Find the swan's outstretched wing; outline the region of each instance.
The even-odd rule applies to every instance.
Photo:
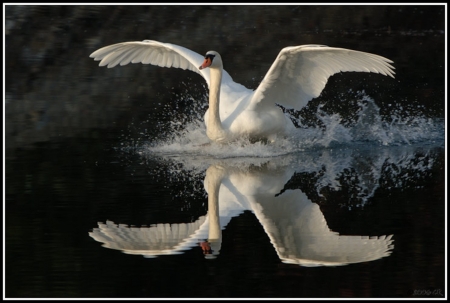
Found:
[[[99,49],[92,53],[89,57],[94,58],[95,61],[100,61],[99,66],[106,66],[109,68],[119,65],[126,65],[130,63],[135,63],[150,64],[165,67],[174,67],[192,71],[202,75],[205,79],[209,87],[209,69],[201,70],[197,68],[203,63],[203,56],[182,46],[150,40],[138,41],[124,42],[106,46]]]
[[[96,61],[101,61],[99,66],[106,66],[110,68],[114,67],[118,64],[122,66],[131,63],[139,63],[156,65],[162,67],[172,67],[191,70],[198,73],[202,72],[197,68],[203,61],[203,56],[183,47],[167,43],[163,43],[150,40],[146,40],[142,41],[124,42],[103,47],[97,50],[89,56]]]
[[[198,67],[202,64],[204,57],[197,53],[181,46],[150,40],[145,40],[141,42],[138,41],[118,43],[101,48],[92,53],[90,57],[96,61],[100,61],[99,66],[105,66],[111,68],[117,65],[126,65],[130,63],[139,63],[156,65],[162,67],[172,67],[190,70],[195,72],[203,76],[209,86],[210,80],[209,69],[200,70]]]
[[[377,55],[358,51],[340,48],[336,48],[320,45],[301,45],[303,46],[287,47],[282,49],[266,75],[255,92],[251,102],[257,106],[280,104],[287,108],[293,108],[298,110],[305,106],[312,99],[318,97],[324,88],[330,76],[339,72],[353,71],[360,72],[369,72],[378,73],[394,77],[394,68],[388,63],[393,63],[391,60]]]

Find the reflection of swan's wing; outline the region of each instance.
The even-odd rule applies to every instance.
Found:
[[[107,65],[109,69],[119,64],[122,66],[131,63],[139,63],[156,65],[162,67],[171,67],[191,70],[203,76],[209,87],[210,81],[210,74],[209,69],[201,69],[197,68],[202,64],[204,57],[197,53],[181,46],[150,40],[125,42],[103,47],[97,50],[89,56],[96,61],[100,61],[99,67]],[[224,69],[223,74],[223,81],[234,88],[236,83],[234,83],[228,73]],[[235,87],[242,87],[239,84]]]
[[[198,239],[196,235],[202,224],[204,224],[206,217],[202,216],[196,221],[192,223],[170,224],[158,224],[148,227],[130,227],[124,224],[115,225],[112,221],[107,221],[106,224],[98,223],[99,228],[95,228],[88,234],[98,242],[102,242],[104,247],[120,250],[128,254],[141,254],[147,257],[152,257],[157,255],[172,254],[180,253],[181,250],[185,250],[197,245]]]
[[[336,48],[319,45],[301,45],[303,46],[287,47],[282,49],[258,88],[253,96],[252,103],[256,105],[268,105],[273,106],[275,102],[289,108],[294,108],[298,110],[305,106],[311,99],[318,97],[324,88],[330,76],[339,72],[353,71],[360,72],[370,72],[383,74],[393,77],[394,72],[391,65],[392,61],[380,56],[368,53],[340,48]]]
[[[392,235],[379,237],[357,236],[342,236],[330,230],[318,205],[312,202],[299,190],[288,190],[276,198],[270,197],[257,198],[257,202],[252,209],[269,236],[281,260],[285,263],[291,263],[306,266],[334,266],[375,260],[390,255],[393,245]]]
[[[191,248],[197,246],[199,241],[208,238],[209,228],[209,217],[203,216],[193,223],[165,224],[158,224],[147,227],[130,227],[124,223],[118,225],[111,221],[107,221],[106,224],[98,223],[99,227],[94,229],[88,234],[95,240],[102,243],[104,247],[120,250],[128,254],[142,255],[149,258],[160,255],[179,254],[183,251]],[[233,217],[237,216],[244,210],[240,209],[221,209],[220,214],[220,228],[223,230]]]

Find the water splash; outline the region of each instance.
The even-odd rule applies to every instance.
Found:
[[[348,201],[342,205],[351,208],[364,206],[380,187],[401,188],[416,179],[411,173],[421,176],[427,175],[433,162],[433,156],[408,152],[409,148],[443,147],[445,142],[445,120],[426,116],[419,106],[389,105],[389,110],[381,110],[374,100],[363,91],[357,92],[352,101],[353,107],[346,112],[341,107],[338,112],[327,109],[326,105],[320,105],[310,111],[317,122],[306,125],[302,116],[294,112],[285,112],[293,121],[297,128],[289,137],[279,139],[274,144],[252,143],[245,138],[223,145],[209,142],[203,120],[203,115],[207,108],[207,95],[193,96],[186,92],[176,96],[178,100],[183,99],[187,104],[183,107],[170,106],[166,108],[167,119],[158,125],[158,136],[141,133],[140,137],[126,148],[150,161],[156,161],[160,164],[149,174],[166,178],[171,182],[182,184],[183,188],[173,197],[204,196],[203,184],[204,172],[212,164],[218,161],[237,162],[236,166],[247,167],[257,167],[283,159],[283,165],[296,167],[296,173],[309,178],[310,193],[316,197],[318,202],[338,192],[347,191]],[[290,162],[293,155],[296,161]]]
[[[219,159],[214,156],[180,155],[176,156],[168,155],[155,158],[153,153],[144,153],[140,155],[154,167],[150,175],[167,180],[171,183],[184,184],[183,190],[174,192],[174,198],[193,197],[205,196],[203,181],[206,169],[212,165],[232,166],[242,170],[266,169],[269,165],[272,170],[279,169],[292,172],[292,177],[283,190],[299,188],[315,203],[331,203],[338,200],[340,206],[350,209],[363,207],[371,201],[377,191],[408,190],[415,188],[427,180],[432,179],[435,172],[443,167],[441,160],[443,148],[439,146],[419,146],[415,145],[401,146],[381,146],[359,145],[357,146],[339,148],[310,150],[273,157],[239,157]],[[155,162],[159,163],[158,167],[153,166]]]
[[[387,146],[409,145],[416,143],[430,143],[443,142],[445,126],[442,119],[426,117],[421,111],[421,107],[412,108],[406,109],[399,105],[391,108],[389,116],[382,115],[381,110],[372,98],[363,91],[356,94],[356,103],[358,108],[351,118],[346,120],[338,113],[330,113],[323,110],[323,105],[318,106],[315,116],[320,121],[320,126],[304,127],[301,118],[290,115],[295,124],[303,126],[303,130],[296,135],[298,140],[306,143],[312,147],[322,147],[326,148],[337,145],[360,144],[360,143]]]
[[[178,101],[188,103],[182,108],[169,106],[165,109],[167,119],[158,124],[156,134],[151,135],[141,132],[141,137],[126,146],[138,147],[139,151],[152,153],[156,155],[185,155],[212,156],[216,158],[251,157],[273,157],[310,149],[334,148],[332,147],[366,144],[377,146],[398,146],[416,144],[429,144],[444,143],[445,123],[443,119],[428,117],[422,112],[420,106],[413,108],[405,108],[399,105],[395,106],[390,105],[388,113],[382,114],[380,108],[373,99],[363,91],[357,92],[352,101],[347,103],[357,104],[356,109],[346,108],[345,118],[338,112],[332,112],[325,110],[325,105],[319,105],[313,114],[315,119],[318,123],[306,126],[298,112],[285,112],[298,128],[286,138],[279,138],[274,144],[264,144],[260,142],[252,143],[245,137],[226,145],[211,143],[207,137],[203,119],[204,112],[207,108],[207,96],[204,94],[197,96],[190,95],[188,88],[186,91],[175,96]]]

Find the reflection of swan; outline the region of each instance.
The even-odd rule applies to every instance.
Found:
[[[203,62],[202,56],[192,51],[177,45],[148,40],[140,42],[125,42],[104,47],[94,52],[89,56],[97,60],[101,60],[100,66],[114,67],[118,64],[139,63],[157,65],[163,67],[173,67],[191,70],[200,74],[204,77],[209,87],[209,108],[205,114],[205,122],[208,136],[211,140],[219,142],[226,142],[242,136],[248,136],[252,139],[267,139],[273,142],[278,135],[286,135],[293,127],[292,123],[275,104],[279,104],[286,108],[302,109],[311,99],[319,96],[331,75],[343,71],[374,72],[393,77],[394,71],[391,65],[392,61],[378,55],[340,48],[335,48],[319,45],[306,45],[283,48],[259,86],[255,91],[250,90],[239,84],[235,83],[227,72],[223,68],[221,56],[215,51],[207,52]]]
[[[228,166],[222,163],[212,165],[207,169],[204,184],[208,194],[208,211],[207,218],[203,217],[192,223],[170,224],[159,224],[151,227],[131,228],[124,225],[118,226],[111,222],[100,224],[89,235],[109,248],[120,249],[127,253],[140,254],[147,256],[176,253],[197,245],[200,239],[206,239],[213,254],[205,256],[209,258],[218,256],[222,243],[222,231],[231,219],[246,210],[252,210],[268,235],[279,257],[283,262],[308,266],[334,266],[375,260],[389,255],[393,248],[391,236],[372,237],[362,236],[343,236],[330,230],[318,205],[312,202],[299,189],[281,191],[294,172],[289,166],[278,166],[271,163],[256,167]]]

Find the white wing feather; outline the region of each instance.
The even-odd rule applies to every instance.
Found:
[[[150,40],[126,42],[110,45],[99,49],[91,54],[90,57],[96,61],[100,61],[99,66],[106,66],[109,68],[115,67],[117,65],[125,65],[131,63],[139,63],[157,65],[163,67],[172,67],[186,69],[196,72],[200,74],[202,72],[197,68],[203,61],[203,56],[183,47],[167,43],[163,43]]]
[[[198,67],[203,63],[204,56],[181,46],[150,40],[138,41],[118,43],[101,48],[92,53],[90,57],[96,61],[100,61],[99,66],[106,66],[110,68],[120,65],[122,66],[131,63],[136,63],[149,64],[164,67],[172,67],[195,72],[203,76],[209,87],[210,81],[210,74],[209,69],[200,70]],[[233,82],[229,74],[224,69],[223,74],[223,85],[233,86],[238,84]]]
[[[273,106],[275,102],[282,105],[287,108],[293,108],[298,110],[305,106],[312,99],[318,97],[324,88],[330,76],[337,73],[350,71],[361,72],[372,72],[390,76],[394,78],[394,67],[389,64],[394,62],[386,58],[376,55],[368,53],[346,49],[329,47],[321,45],[301,45],[303,46],[289,47],[282,49],[266,75],[255,92],[251,102],[256,106],[264,106],[268,105]]]

